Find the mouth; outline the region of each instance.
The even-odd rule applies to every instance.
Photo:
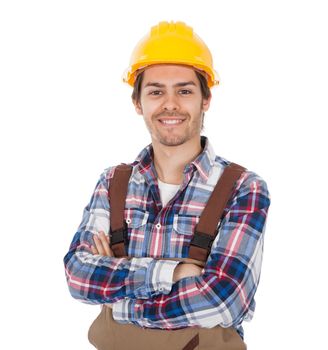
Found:
[[[182,118],[178,118],[176,117],[172,118],[162,117],[163,118],[159,118],[158,120],[162,125],[166,126],[170,126],[170,127],[174,126],[178,126],[182,124],[182,123],[186,120]]]

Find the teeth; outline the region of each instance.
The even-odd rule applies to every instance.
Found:
[[[177,124],[182,122],[182,120],[162,120],[161,122],[165,124]]]

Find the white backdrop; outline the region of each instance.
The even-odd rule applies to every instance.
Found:
[[[328,25],[325,1],[260,0],[204,1],[185,0],[145,1],[45,1],[0,1],[0,47],[1,247],[1,266],[0,311],[2,327],[0,341],[0,349],[70,349],[91,350],[86,337],[88,327],[99,311],[99,307],[82,304],[70,297],[64,274],[63,259],[101,172],[110,165],[131,161],[150,140],[142,119],[135,112],[130,101],[131,89],[120,81],[134,45],[151,27],[161,20],[181,20],[192,26],[210,47],[222,82],[213,92],[213,101],[205,122],[205,132],[219,155],[245,166],[261,175],[268,184],[272,199],[267,226],[261,282],[256,297],[257,307],[253,321],[245,325],[245,339],[250,350],[326,348],[327,274],[325,213],[327,209],[326,161],[327,112],[328,56],[327,39]]]

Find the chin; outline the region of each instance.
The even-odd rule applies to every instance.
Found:
[[[169,146],[179,146],[187,142],[188,140],[185,138],[177,137],[175,138],[160,138],[159,141],[162,145]]]

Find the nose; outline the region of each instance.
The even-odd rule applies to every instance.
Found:
[[[173,93],[166,93],[166,95],[162,106],[164,110],[169,111],[177,111],[179,108],[178,99],[177,101],[177,96]]]

